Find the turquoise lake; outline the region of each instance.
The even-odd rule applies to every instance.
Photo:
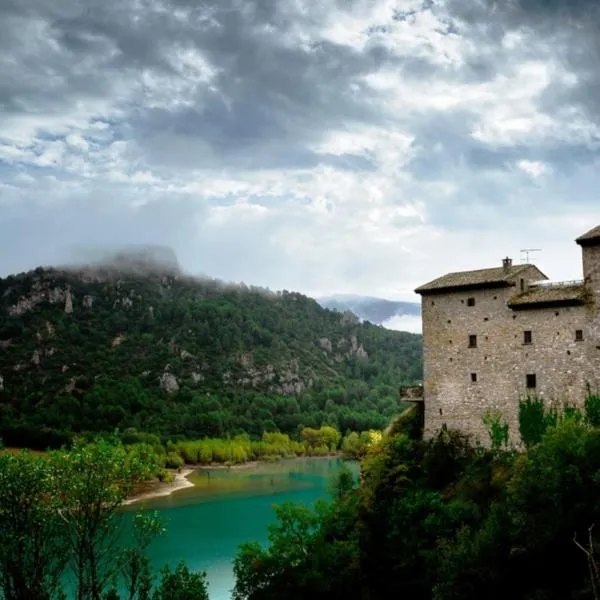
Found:
[[[191,569],[207,571],[210,600],[229,600],[233,582],[232,560],[240,543],[248,541],[267,542],[268,526],[276,520],[273,505],[291,501],[312,506],[317,499],[329,497],[332,477],[346,464],[358,477],[359,467],[357,463],[346,463],[337,458],[307,458],[290,460],[238,469],[199,471],[188,477],[196,486],[177,491],[170,496],[152,499],[131,506],[129,510],[149,509],[158,511],[167,528],[167,534],[154,542],[149,551],[153,569],[157,571],[166,563],[173,565],[183,559]]]

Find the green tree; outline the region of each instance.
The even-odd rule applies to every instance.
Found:
[[[276,524],[269,527],[269,546],[266,550],[256,543],[242,544],[238,553],[234,560],[234,572],[236,581],[232,596],[233,600],[257,600],[263,597],[261,590],[269,588],[268,598],[280,597],[285,598],[297,597],[299,591],[297,583],[291,576],[289,568],[302,565],[310,555],[311,538],[318,523],[317,517],[309,508],[291,503],[286,503],[275,507],[277,518]]]
[[[163,568],[159,585],[152,595],[152,600],[210,600],[207,589],[206,572],[192,572],[184,563],[180,562],[173,571],[168,565]]]
[[[165,530],[156,512],[152,513],[143,512],[137,513],[134,517],[131,535],[131,544],[121,552],[122,576],[124,580],[127,592],[127,600],[149,600],[152,586],[152,580],[147,552],[150,543],[158,536],[164,534]]]
[[[68,560],[68,547],[62,522],[58,514],[54,483],[48,462],[45,458],[22,451],[16,454],[0,454],[0,586],[4,600],[47,600],[60,596],[60,579]]]
[[[79,441],[69,452],[53,452],[50,459],[62,503],[60,513],[71,550],[72,566],[76,581],[78,600],[100,600],[121,569],[120,537],[123,516],[117,512],[122,503],[134,490],[136,485],[145,480],[156,470],[156,465],[151,456],[142,456],[129,452],[121,445],[107,439],[88,444]]]

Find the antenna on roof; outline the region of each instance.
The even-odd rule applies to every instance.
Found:
[[[527,248],[525,249],[521,249],[520,251],[521,255],[520,260],[522,264],[529,264],[529,257],[530,253],[537,252],[541,252],[542,250],[543,249]]]

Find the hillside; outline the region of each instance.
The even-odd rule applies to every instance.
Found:
[[[181,273],[173,261],[145,252],[123,254],[95,267],[44,268],[0,280],[0,434],[6,442],[41,446],[61,444],[75,432],[95,432],[129,428],[171,436],[223,435],[243,431],[253,434],[276,429],[293,433],[299,425],[316,426],[326,422],[345,430],[384,425],[398,410],[398,386],[421,378],[421,336],[388,331],[378,326],[360,323],[351,315],[325,310],[315,301],[300,294],[229,285],[215,280],[194,278]]]
[[[412,330],[420,327],[420,319],[421,311],[419,302],[396,301],[367,296],[341,294],[319,298],[318,301],[323,307],[341,312],[350,311],[363,320],[392,329],[401,329]]]

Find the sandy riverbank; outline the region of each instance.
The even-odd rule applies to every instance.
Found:
[[[149,499],[171,495],[175,491],[195,486],[195,485],[186,478],[194,471],[190,468],[185,468],[176,473],[174,481],[167,483],[162,483],[158,482],[153,484],[153,488],[138,494],[124,501],[123,504],[128,505]]]

